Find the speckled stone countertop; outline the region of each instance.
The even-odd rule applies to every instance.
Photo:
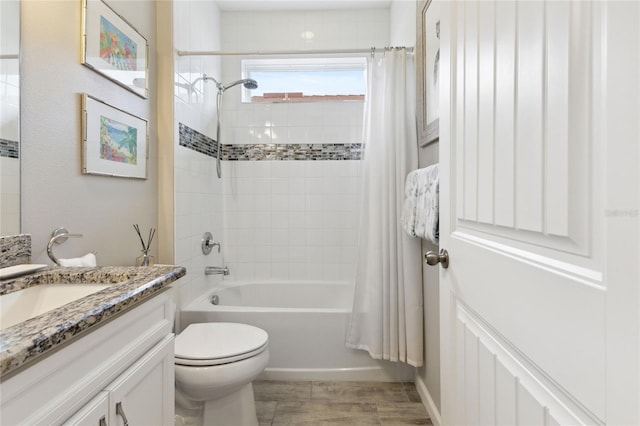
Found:
[[[53,283],[114,283],[112,286],[10,327],[0,330],[0,378],[66,343],[90,329],[99,325],[166,288],[171,283],[186,274],[186,268],[177,266],[154,266],[150,267],[84,267],[72,268],[50,267],[33,274],[17,278],[0,281],[0,294],[6,294],[32,286]]]

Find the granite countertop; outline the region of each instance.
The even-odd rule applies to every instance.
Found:
[[[131,307],[162,291],[171,283],[187,273],[184,267],[167,265],[147,267],[82,267],[72,268],[50,267],[33,274],[17,278],[0,281],[0,295],[38,285],[53,283],[113,283],[112,286],[0,331],[0,378],[37,359],[91,329],[100,325]]]

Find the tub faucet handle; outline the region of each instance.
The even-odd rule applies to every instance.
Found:
[[[201,247],[203,254],[207,255],[211,253],[212,249],[217,246],[217,250],[219,254],[221,250],[221,244],[218,242],[213,240],[213,236],[210,232],[206,232],[205,234],[204,232],[201,242]]]

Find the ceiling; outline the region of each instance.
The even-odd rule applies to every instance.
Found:
[[[366,9],[377,8],[386,9],[390,7],[391,0],[217,0],[218,7],[224,11],[253,11],[298,10],[324,10],[347,9]]]

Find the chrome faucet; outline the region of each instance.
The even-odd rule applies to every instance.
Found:
[[[52,247],[54,243],[56,244],[60,244],[66,241],[67,238],[79,238],[83,236],[82,234],[70,234],[67,228],[62,227],[54,230],[47,246],[47,253],[49,257],[54,263],[56,265],[60,266],[60,263],[58,259],[53,253]]]
[[[216,275],[220,274],[225,275],[229,275],[229,271],[228,267],[225,267],[209,266],[205,267],[205,275]]]

